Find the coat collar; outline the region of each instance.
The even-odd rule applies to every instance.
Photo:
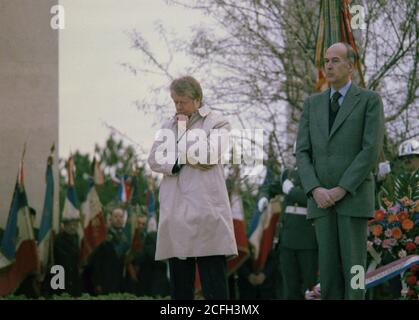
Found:
[[[206,117],[211,111],[210,107],[206,105],[205,105],[203,106],[202,106],[198,109],[198,113],[203,117]]]

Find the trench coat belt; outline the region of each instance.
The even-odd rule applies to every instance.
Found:
[[[289,214],[306,215],[307,215],[307,208],[301,207],[291,206],[287,206],[285,210],[285,213]]]

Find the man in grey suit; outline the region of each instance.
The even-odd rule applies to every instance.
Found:
[[[364,284],[353,280],[359,279],[361,267],[366,268],[367,219],[373,217],[374,205],[374,182],[372,172],[377,162],[382,147],[384,130],[384,119],[382,101],[377,93],[357,87],[350,79],[353,72],[356,56],[352,48],[344,43],[335,43],[326,52],[324,63],[325,73],[331,88],[322,93],[311,96],[305,100],[303,113],[300,121],[297,142],[297,159],[298,171],[305,191],[309,197],[307,218],[313,220],[318,241],[321,294],[322,299],[364,299],[365,293]]]

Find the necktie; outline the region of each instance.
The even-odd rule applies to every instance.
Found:
[[[342,95],[337,91],[333,94],[330,104],[329,119],[329,132],[330,132],[337,115],[339,109],[339,105],[338,101],[339,99]]]
[[[331,106],[331,111],[335,113],[338,111],[339,107],[339,103],[338,101],[341,96],[340,92],[336,91],[333,95],[332,97]]]

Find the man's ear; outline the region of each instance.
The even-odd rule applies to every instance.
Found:
[[[348,61],[349,69],[350,67],[350,72],[353,73],[355,68],[355,64],[351,61]]]

